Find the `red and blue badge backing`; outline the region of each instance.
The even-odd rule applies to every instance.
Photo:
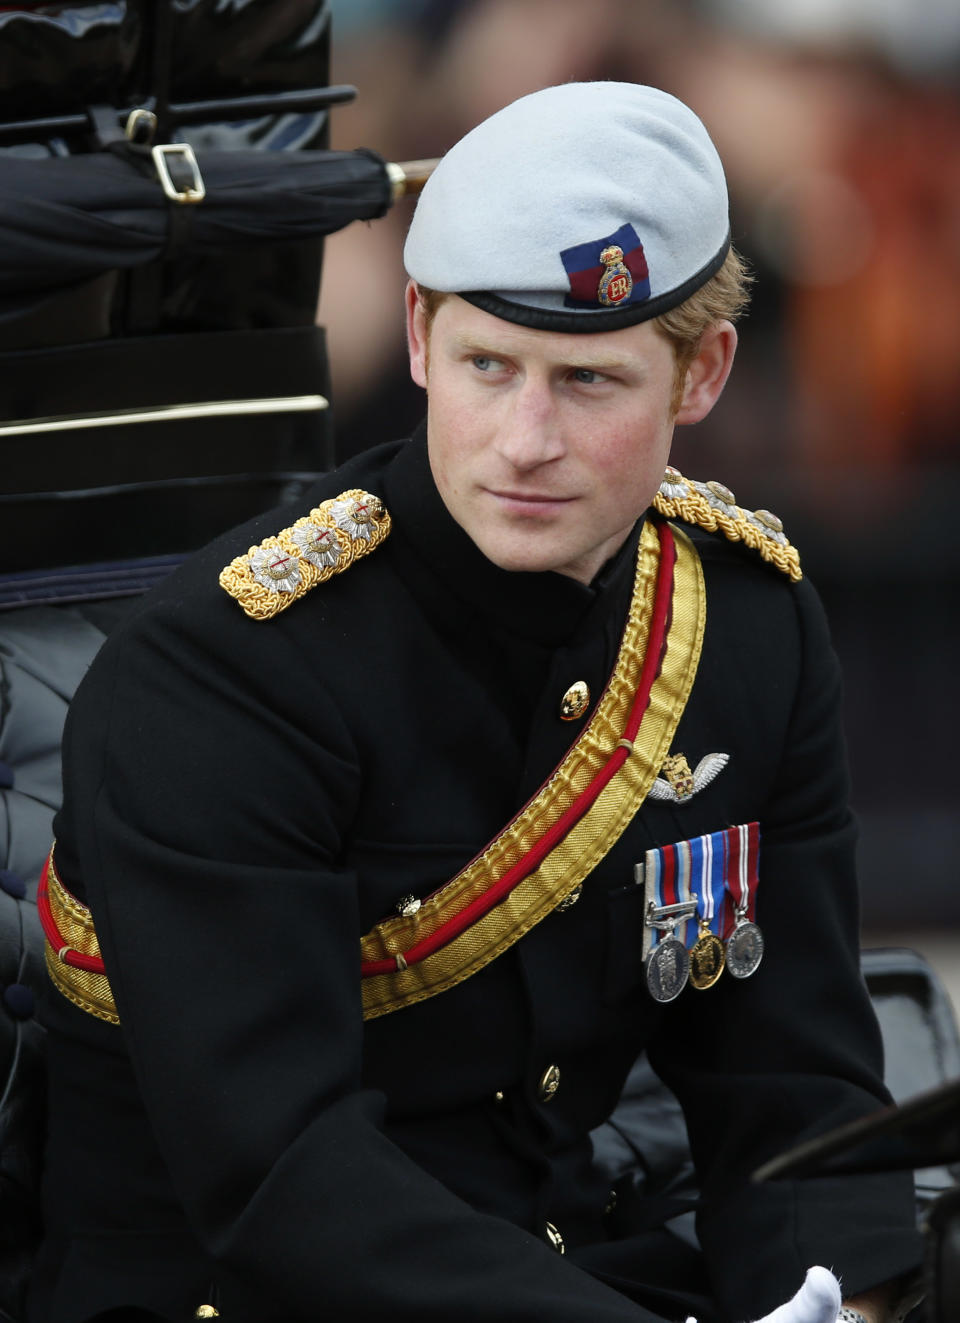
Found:
[[[567,274],[571,292],[564,300],[566,306],[573,308],[595,308],[604,306],[599,299],[600,282],[607,269],[600,260],[600,254],[607,246],[618,245],[624,252],[623,262],[631,274],[633,285],[630,295],[617,304],[618,308],[644,302],[650,297],[650,283],[648,267],[642,244],[633,226],[627,222],[614,233],[603,238],[580,244],[561,251],[560,256]]]

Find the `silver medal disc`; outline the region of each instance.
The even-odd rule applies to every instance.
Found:
[[[689,974],[689,957],[686,949],[680,941],[673,937],[668,937],[661,940],[647,958],[645,972],[647,986],[654,999],[662,1003],[670,1002],[678,996],[686,984]]]
[[[764,940],[760,928],[752,922],[742,921],[737,925],[728,942],[726,953],[726,968],[733,977],[743,979],[750,977],[760,965],[764,952]]]

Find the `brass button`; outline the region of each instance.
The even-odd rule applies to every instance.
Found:
[[[538,1091],[540,1100],[548,1103],[555,1095],[560,1085],[560,1070],[555,1064],[551,1064],[546,1069],[540,1079]]]
[[[617,1205],[617,1193],[616,1189],[611,1189],[609,1193],[607,1202],[604,1209],[604,1215],[610,1215],[614,1211]]]
[[[201,1304],[195,1311],[194,1317],[199,1320],[206,1319],[219,1318],[219,1311],[213,1306],[209,1304]]]
[[[556,907],[557,912],[563,912],[573,907],[578,901],[582,894],[583,888],[582,884],[578,884]]]
[[[558,1229],[554,1224],[547,1222],[545,1228],[545,1233],[548,1243],[561,1255],[565,1253],[565,1244],[562,1236]]]
[[[577,720],[586,712],[590,702],[590,693],[588,685],[583,681],[579,681],[570,686],[562,698],[560,714],[563,720]]]
[[[504,1101],[505,1095],[502,1090],[497,1090],[494,1095],[494,1100],[498,1105]]]

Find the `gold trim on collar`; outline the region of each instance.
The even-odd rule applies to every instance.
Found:
[[[650,701],[626,761],[585,814],[534,871],[521,881],[502,901],[446,945],[407,968],[402,953],[433,932],[489,888],[532,847],[590,783],[619,744],[643,666],[652,613],[659,554],[656,525],[648,519],[642,531],[632,600],[615,668],[589,724],[547,782],[521,812],[464,870],[424,901],[415,915],[386,918],[360,940],[363,961],[393,959],[398,970],[363,979],[364,1018],[375,1018],[440,993],[471,976],[502,953],[574,892],[619,838],[643,802],[667,754],[694,681],[702,643],[706,609],[702,567],[692,543],[680,530],[673,528],[676,550],[671,620],[662,665],[651,690]]]

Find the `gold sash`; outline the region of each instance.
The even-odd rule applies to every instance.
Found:
[[[42,876],[37,899],[41,921],[45,934],[45,959],[47,970],[54,985],[67,999],[94,1017],[115,1025],[120,1023],[110,985],[104,971],[99,945],[90,910],[66,889],[57,874],[51,849]]]
[[[648,519],[642,531],[632,601],[615,668],[590,723],[539,792],[464,870],[425,900],[416,914],[391,917],[376,925],[360,942],[364,964],[389,960],[394,968],[362,979],[364,1019],[383,1015],[445,991],[482,969],[544,918],[581,884],[617,841],[642,804],[667,754],[694,681],[702,643],[706,608],[702,569],[695,547],[679,529],[671,528],[676,549],[670,618],[662,661],[629,756],[587,811],[540,864],[491,909],[447,943],[415,963],[407,963],[406,954],[481,897],[542,838],[602,770],[622,740],[643,667],[652,616],[660,555],[657,525]]]
[[[641,536],[632,601],[614,670],[589,724],[545,784],[518,815],[464,870],[425,900],[416,915],[392,917],[375,926],[361,941],[362,962],[389,960],[392,970],[362,979],[364,1019],[374,1018],[440,993],[478,972],[549,914],[581,884],[619,838],[640,807],[666,757],[695,678],[705,623],[705,596],[700,558],[685,535],[672,526],[676,555],[664,651],[638,731],[625,742],[624,729],[634,704],[650,635],[660,557],[657,527],[648,519]],[[58,879],[51,854],[39,899],[47,939],[46,962],[55,987],[80,1008],[109,1023],[119,1023],[89,909],[74,898]],[[490,909],[451,940],[415,963],[407,964],[403,955],[476,903],[552,831],[623,745],[630,745],[623,762],[584,813],[539,864]]]

